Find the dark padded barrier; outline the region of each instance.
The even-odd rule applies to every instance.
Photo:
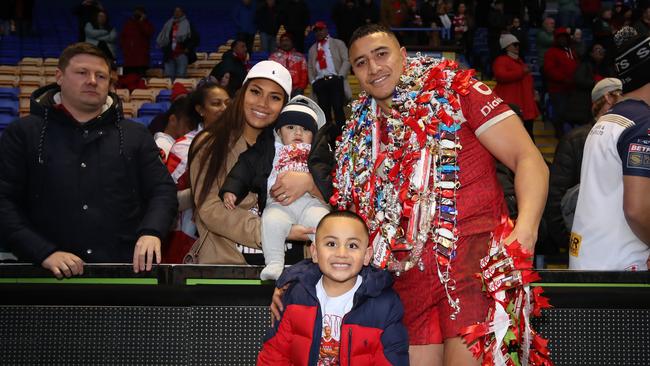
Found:
[[[268,306],[274,285],[257,280],[261,267],[219,266],[186,266],[166,265],[156,266],[152,272],[135,275],[129,265],[86,265],[83,276],[59,281],[53,278],[44,270],[26,265],[0,265],[0,365],[253,365],[269,322]],[[544,337],[549,338],[552,358],[557,365],[650,365],[650,273],[543,271],[541,284],[554,307],[535,320],[535,327]]]

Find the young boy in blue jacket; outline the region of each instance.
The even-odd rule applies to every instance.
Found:
[[[307,260],[286,269],[275,285],[281,287],[290,284],[283,297],[284,310],[280,320],[270,332],[258,357],[257,365],[312,365],[316,366],[381,365],[409,365],[407,331],[402,323],[403,307],[397,295],[392,289],[392,277],[388,272],[368,267],[372,252],[368,245],[368,230],[362,219],[354,213],[347,211],[334,211],[323,217],[316,230],[316,240],[311,249],[313,263]]]

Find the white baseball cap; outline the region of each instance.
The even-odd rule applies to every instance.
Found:
[[[266,60],[259,62],[252,67],[244,79],[244,84],[248,79],[262,78],[274,81],[287,93],[287,98],[291,96],[292,86],[292,79],[288,70],[282,65],[274,61]]]
[[[591,95],[592,102],[596,102],[598,100],[606,94],[610,92],[623,89],[622,81],[616,78],[604,78],[597,83],[592,90]]]
[[[510,34],[502,34],[500,37],[499,41],[501,49],[505,49],[505,48],[514,43],[519,43],[519,41],[514,35]]]

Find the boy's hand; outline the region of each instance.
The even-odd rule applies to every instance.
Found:
[[[237,199],[236,195],[230,192],[226,192],[225,194],[224,192],[224,197],[223,201],[226,208],[232,210],[236,207],[235,203]]]
[[[275,288],[272,298],[272,302],[270,306],[271,316],[271,326],[274,326],[276,320],[279,321],[281,317],[281,312],[284,310],[282,302],[282,297],[284,293],[289,286],[288,284],[281,288]]]

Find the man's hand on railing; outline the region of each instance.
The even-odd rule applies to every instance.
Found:
[[[161,263],[161,243],[160,239],[154,236],[146,235],[142,235],[138,240],[135,247],[133,258],[133,269],[135,273],[146,270],[146,271],[151,271],[153,263],[155,257],[157,265]]]
[[[46,258],[42,263],[42,267],[52,272],[54,276],[60,279],[64,277],[70,277],[74,275],[79,275],[83,274],[83,269],[84,263],[82,259],[71,253],[62,251],[56,251]]]

